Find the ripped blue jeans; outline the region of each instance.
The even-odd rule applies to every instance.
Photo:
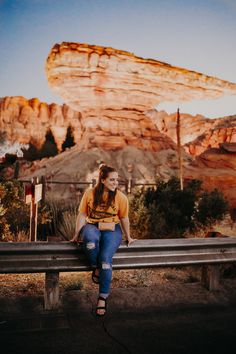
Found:
[[[109,294],[112,277],[112,260],[113,256],[117,250],[121,243],[122,239],[122,233],[120,225],[116,223],[114,231],[100,231],[96,225],[90,224],[86,224],[81,230],[81,238],[83,242],[83,247],[84,251],[88,258],[92,267],[95,268],[99,268],[100,271],[99,276],[99,293],[101,297],[107,298]]]

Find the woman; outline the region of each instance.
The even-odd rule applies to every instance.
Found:
[[[128,199],[122,192],[117,189],[118,185],[118,172],[113,168],[104,164],[99,167],[99,178],[96,186],[85,191],[80,204],[78,218],[77,216],[75,235],[70,242],[77,242],[80,234],[80,237],[83,242],[83,247],[93,269],[92,274],[92,281],[99,285],[99,294],[96,311],[97,316],[103,316],[106,312],[106,302],[109,295],[110,285],[112,278],[112,259],[122,240],[122,230],[128,246],[135,241],[130,235],[130,231],[128,213]]]

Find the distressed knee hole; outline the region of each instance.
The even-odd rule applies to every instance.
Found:
[[[88,242],[90,243],[87,243],[86,247],[89,251],[90,250],[95,248],[95,243],[93,242]]]
[[[107,263],[102,263],[102,269],[106,270],[111,269],[111,264]]]

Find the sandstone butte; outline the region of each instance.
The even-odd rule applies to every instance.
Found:
[[[195,99],[207,99],[236,94],[236,84],[225,81],[151,59],[144,59],[125,51],[93,45],[63,42],[54,46],[49,54],[46,64],[46,72],[49,85],[55,94],[59,95],[68,106],[81,113],[81,121],[84,129],[82,138],[86,149],[95,146],[110,149],[116,149],[123,148],[128,145],[135,146],[144,150],[157,151],[166,146],[162,135],[156,128],[155,122],[145,113],[154,108],[160,103],[170,101],[180,102]]]

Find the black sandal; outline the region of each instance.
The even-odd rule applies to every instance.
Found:
[[[105,315],[106,313],[106,309],[107,305],[106,300],[107,302],[107,298],[104,298],[100,296],[98,298],[98,303],[100,299],[101,300],[105,302],[105,306],[97,306],[96,309],[96,316],[101,317]],[[100,314],[99,312],[98,314],[98,310],[105,310],[104,313]]]
[[[95,284],[99,284],[99,275],[98,275],[95,273],[97,269],[96,267],[94,270],[93,268],[92,275],[92,280]]]

